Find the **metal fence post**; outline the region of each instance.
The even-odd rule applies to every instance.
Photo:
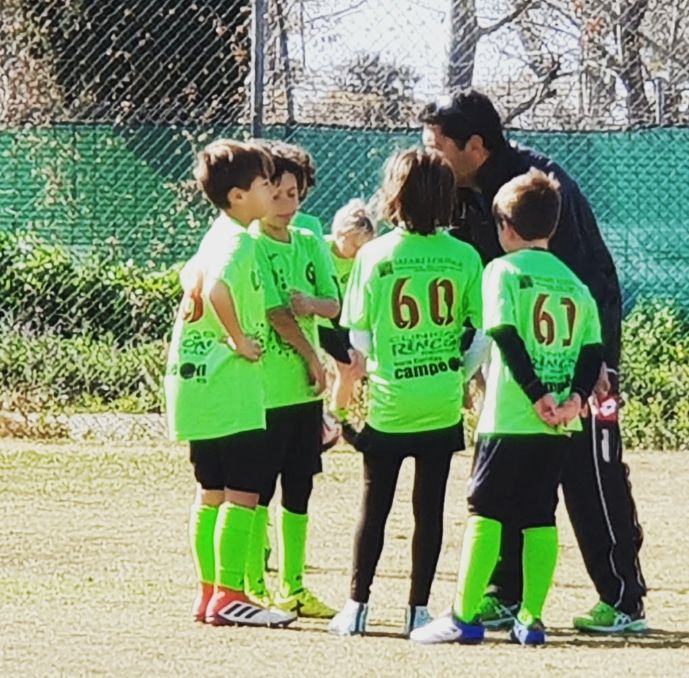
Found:
[[[252,37],[251,60],[251,131],[252,137],[257,138],[261,136],[263,128],[263,104],[264,82],[265,62],[264,58],[265,52],[265,34],[266,0],[252,0],[252,20],[251,33]]]

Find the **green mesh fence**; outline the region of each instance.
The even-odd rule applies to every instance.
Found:
[[[34,233],[84,254],[104,248],[122,258],[168,265],[190,256],[213,215],[189,182],[193,145],[215,136],[247,133],[240,128],[218,128],[201,132],[169,127],[79,126],[0,131],[0,160],[2,167],[0,190],[0,230]],[[689,237],[685,235],[689,197],[689,181],[683,180],[689,129],[653,129],[628,132],[512,132],[511,137],[554,158],[576,179],[591,202],[619,270],[626,311],[641,297],[662,297],[683,301],[688,294]],[[378,186],[382,164],[393,148],[418,143],[418,131],[395,132],[308,127],[287,133],[282,127],[267,128],[266,136],[288,139],[310,149],[318,164],[318,184],[306,203],[307,210],[321,217],[326,225],[338,207],[354,196],[369,198]]]

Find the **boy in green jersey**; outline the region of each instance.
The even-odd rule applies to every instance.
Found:
[[[304,587],[308,503],[313,487],[313,476],[321,471],[322,393],[325,387],[325,373],[317,355],[318,343],[316,317],[335,318],[340,310],[334,270],[324,242],[310,232],[290,225],[305,189],[313,181],[310,157],[302,148],[280,142],[261,142],[274,163],[271,178],[276,190],[267,214],[249,230],[256,243],[256,257],[263,274],[265,303],[269,324],[263,360],[265,377],[267,438],[266,480],[262,485],[254,522],[246,567],[245,589],[252,599],[269,605],[274,602],[285,609],[297,611],[300,616],[329,617],[335,612]],[[278,518],[278,569],[279,589],[275,597],[267,588],[265,578],[268,508],[274,493],[278,476],[281,476],[282,504]],[[195,262],[183,271],[182,282],[191,297],[197,297],[202,278]]]
[[[190,538],[199,583],[198,594],[192,611],[196,620],[214,624],[286,626],[295,616],[263,608],[251,602],[244,593],[244,572],[259,491],[264,481],[266,461],[265,400],[261,354],[266,332],[263,286],[255,252],[255,241],[247,232],[248,224],[268,211],[275,193],[269,178],[273,170],[271,158],[258,144],[219,140],[206,147],[198,156],[194,173],[201,190],[220,212],[194,258],[204,282],[199,295],[200,304],[185,312],[186,302],[181,307],[174,326],[165,379],[165,391],[169,429],[172,439],[190,441],[190,457],[198,484],[197,498],[190,515]]]
[[[385,527],[402,463],[407,456],[415,459],[413,502],[415,524],[412,546],[411,585],[405,624],[405,634],[429,621],[427,606],[441,545],[445,491],[453,452],[464,448],[461,408],[464,382],[460,343],[467,324],[481,324],[481,261],[474,248],[451,237],[444,229],[451,212],[454,177],[449,165],[438,152],[413,150],[395,155],[387,163],[382,191],[382,216],[396,226],[394,230],[364,245],[357,255],[345,295],[341,324],[349,328],[353,346],[368,354],[369,410],[366,424],[355,440],[355,446],[363,453],[364,491],[361,514],[355,537],[350,598],[328,627],[333,634],[348,635],[365,633],[370,589],[383,545]]]
[[[581,431],[580,411],[594,387],[602,362],[601,332],[597,307],[588,289],[563,262],[547,250],[561,211],[559,185],[552,175],[533,169],[505,184],[494,197],[493,210],[501,246],[507,254],[492,261],[485,269],[483,283],[484,331],[493,339],[483,409],[477,426],[478,440],[468,495],[469,513],[458,574],[458,591],[450,614],[413,633],[411,639],[423,643],[451,642],[476,643],[483,641],[484,629],[477,614],[485,588],[498,560],[503,525],[522,530],[524,544],[522,554],[524,577],[521,606],[512,631],[512,640],[528,646],[545,643],[542,609],[553,578],[557,558],[558,542],[555,515],[562,463],[571,446],[577,444],[571,433]]]
[[[345,439],[351,440],[355,433],[347,422],[348,411],[355,383],[365,375],[365,361],[363,355],[351,346],[347,331],[340,326],[339,319],[334,319],[329,323],[324,321],[319,327],[319,338],[321,345],[333,358],[335,362],[336,375],[332,387],[331,401],[332,411],[335,417],[341,424]],[[342,298],[354,264],[354,258],[362,246],[374,237],[375,232],[373,219],[370,215],[363,200],[354,198],[338,210],[334,217],[331,232],[325,239],[334,265],[340,296]]]
[[[325,385],[323,370],[317,355],[318,343],[317,318],[335,318],[341,310],[333,266],[324,242],[310,232],[290,225],[308,177],[308,168],[302,160],[303,150],[285,143],[272,143],[267,146],[275,167],[272,179],[277,190],[270,211],[254,230],[258,258],[264,270],[266,309],[270,323],[265,355],[266,397],[269,461],[268,465],[269,479],[261,491],[246,576],[247,592],[256,599],[275,602],[277,606],[301,616],[327,618],[335,612],[318,599],[304,584],[309,499],[313,488],[313,476],[321,471],[321,431],[323,414],[322,393]],[[273,597],[265,585],[265,561],[263,557],[269,505],[280,477],[282,497],[277,520],[278,548],[278,589]]]

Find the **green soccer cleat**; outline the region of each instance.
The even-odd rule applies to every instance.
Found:
[[[648,627],[643,610],[636,614],[632,615],[627,614],[605,603],[600,601],[585,615],[574,618],[573,623],[575,629],[583,632],[607,634],[641,633],[647,631]]]
[[[490,595],[485,595],[481,601],[477,613],[477,617],[486,629],[490,630],[511,629],[513,626],[520,606],[518,603],[513,605],[504,605],[497,597]]]
[[[285,611],[294,612],[300,617],[325,619],[329,619],[335,616],[336,611],[328,606],[318,598],[309,590],[305,588],[289,596],[280,596],[276,597],[274,603],[276,607]]]

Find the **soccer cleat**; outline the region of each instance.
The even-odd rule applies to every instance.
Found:
[[[331,449],[337,442],[342,432],[342,426],[338,420],[329,412],[323,412],[322,429],[322,452]]]
[[[275,604],[273,594],[268,589],[264,588],[262,591],[247,589],[245,592],[246,596],[252,601],[265,608],[272,608]]]
[[[512,627],[520,606],[518,603],[513,605],[504,605],[497,597],[490,595],[485,595],[481,601],[478,608],[477,615],[484,627],[489,630],[508,629]]]
[[[254,603],[243,593],[239,591],[235,591],[218,586],[208,606],[205,621],[215,626],[231,625],[250,626],[285,627],[296,619],[296,615],[285,611],[265,608]]]
[[[202,623],[205,622],[206,612],[209,602],[213,596],[214,588],[213,584],[199,582],[198,589],[193,605],[192,612],[194,621]]]
[[[365,635],[366,629],[368,610],[368,604],[363,603],[359,603],[350,599],[345,604],[342,610],[333,617],[328,626],[329,632],[340,636]]]
[[[296,613],[300,617],[327,619],[334,617],[336,612],[317,597],[309,590],[305,588],[300,591],[289,596],[278,596],[275,600],[275,605],[279,608],[283,610]]]
[[[433,620],[428,611],[427,606],[408,606],[405,612],[404,634],[407,638],[412,631],[425,625],[433,621]]]
[[[509,636],[511,640],[525,646],[532,646],[543,645],[546,641],[545,628],[541,620],[536,619],[530,624],[525,624],[519,618],[515,618],[513,626]]]
[[[432,644],[456,642],[462,644],[479,644],[484,640],[485,628],[480,622],[469,624],[462,622],[450,612],[410,632],[409,638],[413,641],[422,644]]]
[[[607,634],[641,633],[649,630],[642,607],[638,613],[631,615],[625,613],[605,603],[600,600],[587,614],[574,618],[573,623],[575,629],[585,632]]]

